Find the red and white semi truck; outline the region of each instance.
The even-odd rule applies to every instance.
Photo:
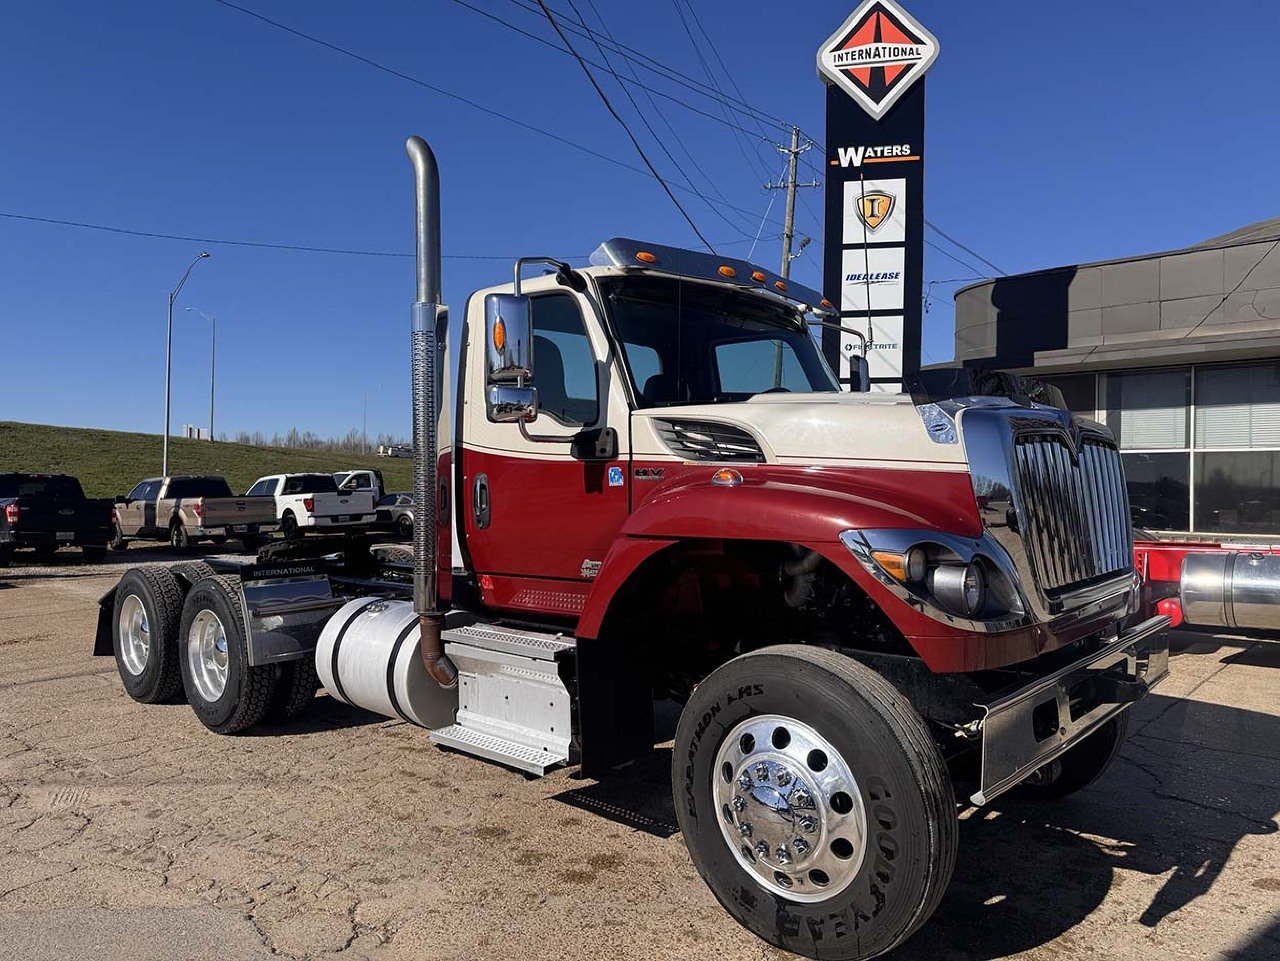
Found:
[[[957,803],[983,805],[1010,789],[1053,799],[1081,789],[1108,767],[1126,733],[1127,708],[1167,674],[1166,615],[1142,618],[1122,462],[1107,430],[1026,398],[985,396],[914,402],[910,396],[841,391],[810,336],[810,324],[838,324],[837,313],[822,295],[744,261],[619,239],[604,243],[584,270],[541,256],[516,262],[514,281],[471,295],[455,357],[446,352],[447,313],[441,303],[438,174],[432,150],[416,136],[407,145],[417,175],[418,295],[412,314],[415,527],[413,564],[380,561],[354,538],[340,555],[318,541],[263,550],[254,564],[219,568],[201,564],[133,568],[103,600],[95,653],[115,655],[126,690],[143,703],[184,695],[206,726],[227,734],[308,705],[320,679],[332,697],[430,728],[428,740],[537,774],[570,762],[597,778],[654,747],[654,700],[684,702],[673,746],[672,784],[678,820],[693,863],[727,911],[766,941],[812,958],[867,959],[900,944],[932,915],[957,858]]]

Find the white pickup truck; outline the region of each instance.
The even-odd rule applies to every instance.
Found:
[[[371,523],[376,519],[375,498],[369,491],[340,491],[332,475],[321,473],[271,475],[257,480],[248,491],[248,495],[268,495],[274,497],[281,531],[290,539],[299,538],[308,530],[323,530],[345,528]]]

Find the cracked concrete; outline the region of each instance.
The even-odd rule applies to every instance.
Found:
[[[0,938],[7,956],[32,959],[243,958],[463,959],[783,957],[729,920],[692,869],[673,824],[666,750],[602,785],[560,770],[539,781],[431,746],[423,731],[343,707],[323,695],[307,718],[249,736],[220,738],[205,732],[185,705],[143,707],[124,696],[110,660],[90,657],[97,599],[143,551],[98,567],[15,568],[0,575]],[[936,917],[899,953],[900,959],[1106,959],[1280,959],[1280,642],[1178,633],[1171,678],[1134,712],[1130,741],[1106,778],[1071,800],[1041,807],[1007,801],[963,815],[956,877]]]

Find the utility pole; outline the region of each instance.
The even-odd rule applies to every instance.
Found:
[[[807,142],[802,146],[800,142],[801,130],[793,125],[789,147],[778,146],[779,151],[788,155],[787,175],[785,181],[776,184],[770,183],[764,185],[766,189],[786,189],[786,209],[782,241],[781,276],[788,279],[790,275],[790,264],[798,254],[793,254],[796,193],[798,187],[817,187],[821,185],[816,180],[802,184],[797,182],[798,156],[812,147],[812,143]],[[782,387],[783,346],[780,340],[775,350],[773,387]],[[811,241],[805,236],[800,244],[800,251]]]

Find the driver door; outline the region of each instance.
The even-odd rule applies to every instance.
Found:
[[[538,391],[539,415],[524,431],[518,423],[493,423],[486,408],[485,326],[482,294],[469,304],[466,352],[468,367],[462,388],[466,393],[462,454],[462,497],[467,550],[487,605],[570,615],[580,612],[592,580],[629,513],[628,405],[617,378],[610,375],[612,360],[599,318],[588,298],[553,284],[546,278],[525,283],[525,291],[532,295],[534,385]],[[602,460],[570,443],[575,435],[612,427],[619,439],[614,457]]]

